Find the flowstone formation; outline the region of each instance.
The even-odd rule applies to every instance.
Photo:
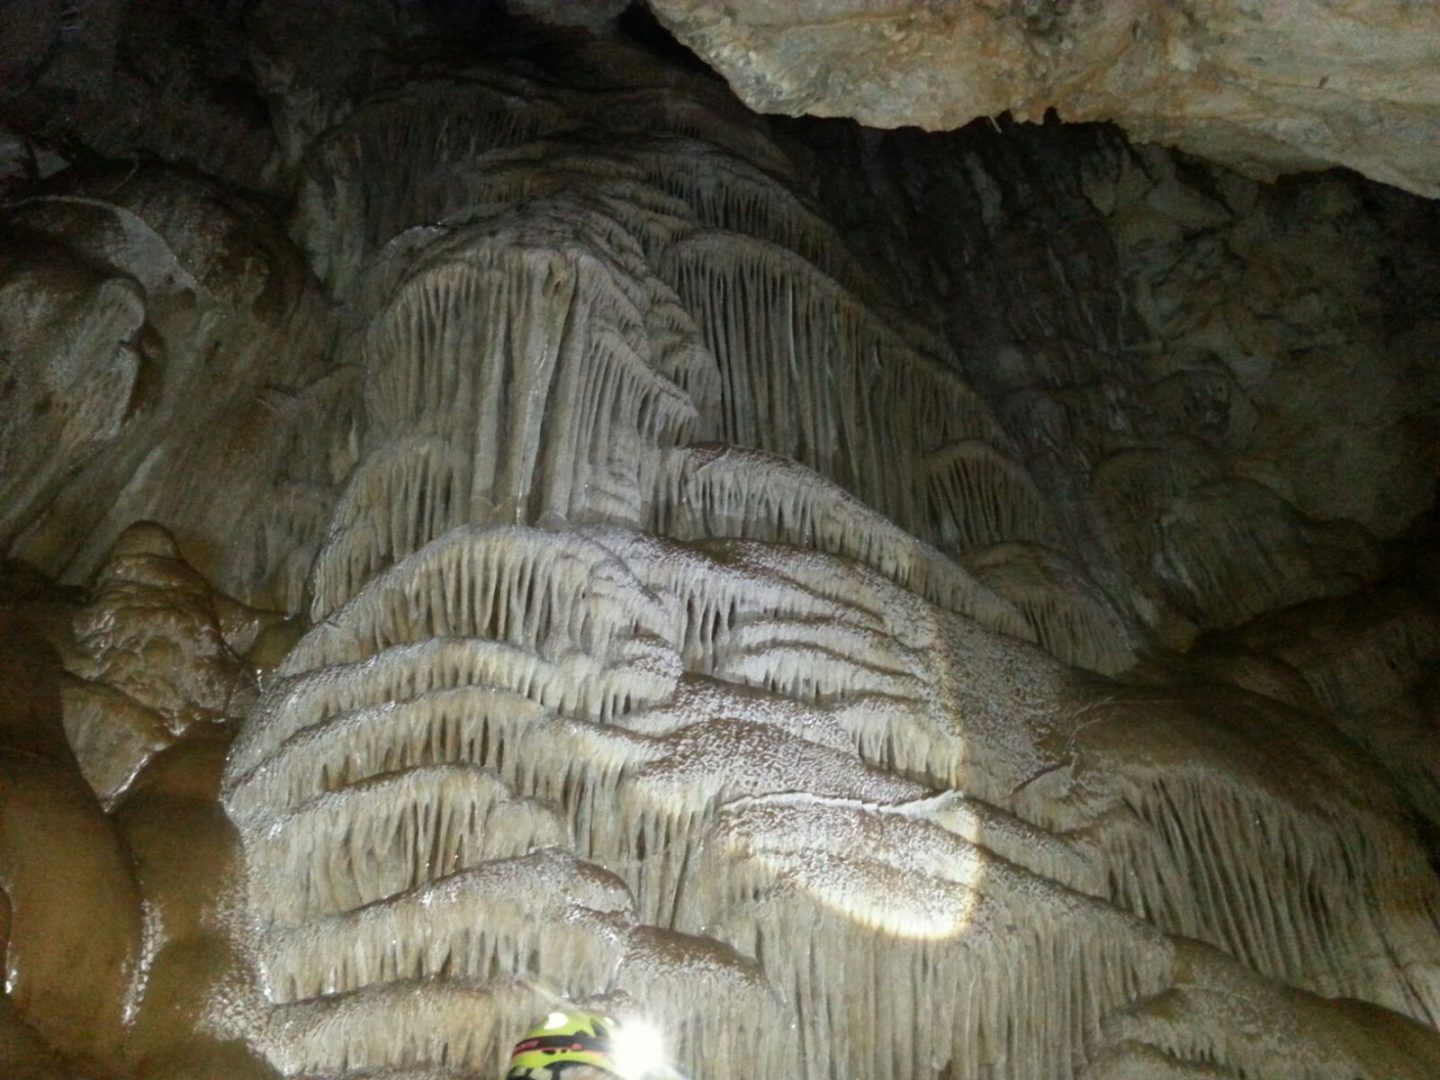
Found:
[[[15,361],[4,414],[6,550],[77,590],[7,570],[9,700],[0,714],[0,864],[8,974],[0,1056],[16,1075],[444,1080],[497,1076],[511,1041],[561,1001],[658,1024],[680,1075],[711,1078],[1424,1078],[1440,1074],[1440,886],[1416,821],[1437,811],[1434,770],[1396,748],[1433,752],[1420,702],[1437,650],[1433,604],[1402,589],[1357,627],[1276,608],[1343,592],[1331,556],[1292,593],[1216,597],[1257,570],[1223,543],[1173,535],[1223,524],[1189,504],[1248,505],[1296,548],[1351,531],[1243,490],[1217,453],[1205,478],[1172,475],[1189,443],[1135,448],[1099,496],[1066,504],[1068,478],[1020,436],[1013,405],[956,353],[954,332],[854,230],[836,230],[815,173],[825,149],[745,113],[714,83],[625,42],[496,23],[483,61],[396,24],[370,61],[323,78],[289,31],[304,17],[282,4],[255,16],[256,71],[279,104],[268,176],[287,175],[290,246],[257,198],[154,164],[27,185],[7,209],[6,236],[56,257],[0,265],[0,323]],[[1088,529],[1123,500],[1124,522],[1166,509],[1169,545],[1212,573],[1183,575]],[[49,822],[64,826],[65,874],[36,854]],[[1348,676],[1395,656],[1390,684]],[[73,987],[56,956],[86,956]]]

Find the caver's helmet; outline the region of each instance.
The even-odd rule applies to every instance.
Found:
[[[584,1011],[572,1010],[552,1012],[517,1043],[512,1052],[505,1080],[621,1080],[615,1066],[613,1052],[614,1022],[605,1016]]]

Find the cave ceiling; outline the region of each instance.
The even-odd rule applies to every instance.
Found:
[[[761,112],[853,118],[877,128],[916,126],[936,132],[1002,113],[1036,122],[1053,109],[1064,121],[1114,121],[1135,141],[1172,145],[1259,178],[1342,165],[1378,180],[1435,198],[1440,192],[1440,10],[1434,4],[1404,0],[919,0],[812,0],[779,4],[764,0],[653,0],[651,7],[676,36],[722,74],[744,102]]]
[[[477,1080],[504,1075],[510,1048],[539,1018],[575,1006],[660,1029],[665,1062],[611,1070],[623,1080],[1431,1080],[1440,1073],[1440,270],[1434,6],[1402,3],[749,3],[42,0],[0,6],[0,1077],[36,1080]]]

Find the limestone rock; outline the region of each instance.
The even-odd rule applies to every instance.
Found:
[[[253,643],[266,616],[219,594],[183,560],[172,536],[160,526],[142,521],[129,527],[117,540],[90,593],[89,602],[74,616],[74,650],[62,691],[66,735],[88,782],[107,807],[116,801],[151,756],[197,725],[216,725],[238,719],[255,699],[255,675],[239,655]]]
[[[1349,176],[1299,179],[1274,188],[1104,128],[1004,124],[938,137],[749,115],[631,9],[602,37],[504,17],[491,4],[227,5],[214,32],[225,38],[239,12],[283,151],[269,200],[173,168],[86,165],[42,181],[26,159],[10,170],[0,311],[16,387],[0,400],[8,454],[0,526],[5,553],[92,589],[45,600],[33,574],[12,575],[30,624],[0,644],[12,697],[0,702],[0,933],[25,1022],[57,1047],[90,1017],[84,1076],[481,1080],[556,999],[641,1014],[661,1025],[682,1074],[805,1080],[1169,1076],[1430,1077],[1440,1056],[1440,885],[1414,805],[1435,796],[1422,728],[1436,698],[1434,613],[1401,600],[1390,547],[1431,498],[1433,258],[1405,237],[1437,219],[1420,199]],[[56,84],[91,102],[126,60],[139,0],[99,0],[0,23],[30,106]],[[1060,41],[1071,21],[1119,19],[1114,5],[930,6],[936,20],[1010,10],[1022,33]],[[44,632],[67,658],[70,683],[32,644]],[[151,82],[193,54],[145,58]],[[102,816],[62,735],[112,809]],[[246,606],[264,599],[294,616],[283,624]],[[1227,639],[1178,656],[1205,627]],[[770,13],[862,10],[810,2]]]
[[[0,110],[48,146],[84,146],[106,158],[199,162],[204,171],[252,189],[270,182],[274,138],[264,118],[259,95],[245,78],[246,54],[240,11],[183,0],[173,3],[131,3],[124,0],[88,0],[80,5],[54,0],[38,0],[0,10]]]
[[[253,1013],[260,994],[234,931],[237,901],[243,887],[238,837],[215,798],[229,738],[214,731],[193,733],[151,760],[115,812],[116,823],[136,866],[136,877],[149,913],[146,965],[126,1043],[137,1075],[153,1080],[165,1077],[229,1077],[268,1080],[276,1075],[224,1029],[237,1027],[247,1012]]]
[[[7,998],[0,998],[0,1069],[4,1069],[7,1076],[23,1077],[27,1080],[72,1080],[74,1074],[57,1053],[29,1026]]]
[[[1409,591],[1389,585],[1342,598],[1315,601],[1266,615],[1227,634],[1210,637],[1195,658],[1220,677],[1322,714],[1337,728],[1369,751],[1390,771],[1420,813],[1440,824],[1440,735],[1433,721],[1440,656],[1440,608]]]
[[[173,735],[161,714],[137,701],[119,689],[86,678],[65,680],[62,690],[63,713],[66,735],[86,780],[101,802],[108,805],[127,788],[150,757],[173,741]]]
[[[1008,124],[950,134],[888,133],[814,122],[795,127],[823,164],[821,198],[872,266],[889,266],[912,310],[931,309],[966,376],[992,406],[1036,500],[1054,521],[1050,533],[1027,536],[1059,550],[1119,608],[1169,646],[1184,649],[1200,627],[1236,624],[1274,606],[1347,591],[1380,573],[1379,540],[1400,534],[1433,500],[1440,383],[1431,359],[1440,345],[1440,264],[1432,247],[1407,241],[1440,229],[1436,204],[1335,173],[1266,185],[1157,147],[1134,148],[1110,129]],[[1241,575],[1197,605],[1187,581],[1207,576],[1211,561]],[[1022,490],[1011,483],[999,501],[1018,508]]]
[[[1066,121],[1111,120],[1137,141],[1169,144],[1259,177],[1340,164],[1412,192],[1440,196],[1440,161],[1435,152],[1435,130],[1440,118],[1440,11],[1430,4],[1380,0],[1305,0],[1291,4],[1225,0],[1070,3],[1057,0],[948,0],[942,3],[877,0],[814,0],[780,5],[766,0],[650,0],[651,8],[679,39],[725,77],[739,96],[759,112],[854,117],[866,125],[944,130],[1007,111],[1018,120],[1039,120],[1052,108]]]
[[[0,345],[8,361],[0,372],[0,532],[12,555],[73,583],[88,581],[121,531],[136,520],[156,520],[182,537],[203,573],[229,594],[281,607],[299,591],[308,531],[318,529],[315,510],[328,502],[333,469],[342,468],[349,433],[324,435],[303,418],[340,405],[345,387],[320,357],[326,332],[314,283],[280,230],[255,203],[177,170],[127,167],[55,177],[46,188],[6,206],[0,232]],[[289,553],[289,571],[251,573],[243,567],[277,549]],[[247,497],[224,478],[240,463],[256,482]]]
[[[112,823],[104,815],[76,765],[61,728],[58,657],[25,632],[24,624],[9,612],[0,612],[0,670],[6,690],[0,702],[0,882],[8,902],[4,1012],[12,1005],[26,1025],[64,1055],[82,1075],[108,1078],[121,1076],[122,1020],[142,950],[140,897],[129,861]],[[11,1029],[4,1038],[10,1040],[23,1037]]]

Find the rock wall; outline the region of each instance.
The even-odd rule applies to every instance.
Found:
[[[828,213],[903,285],[906,304],[933,312],[967,379],[980,390],[1021,450],[1024,464],[1067,520],[1067,551],[1117,602],[1169,642],[1182,646],[1193,629],[1229,627],[1275,607],[1331,592],[1349,592],[1384,569],[1374,541],[1400,536],[1433,499],[1435,377],[1434,248],[1404,239],[1434,232],[1435,207],[1336,173],[1265,187],[1194,160],[1130,147],[1104,128],[974,128],[956,136],[881,135],[851,126],[800,126],[821,157]],[[1264,548],[1277,556],[1247,580],[1214,578],[1243,573]],[[1225,536],[1222,519],[1245,520],[1253,533]]]
[[[732,1077],[1428,1077],[1440,1070],[1440,892],[1422,822],[1438,813],[1430,709],[1440,639],[1425,525],[1434,405],[1415,392],[1436,322],[1418,296],[1434,255],[1407,243],[1433,209],[1359,181],[1323,176],[1275,190],[1092,127],[906,138],[759,120],[713,81],[627,39],[376,2],[332,10],[335,65],[315,61],[316,16],[280,2],[229,17],[272,104],[270,156],[246,180],[145,163],[14,174],[0,273],[0,322],[10,373],[1,414],[9,702],[0,727],[0,880],[8,972],[0,1054],[9,1076],[490,1077],[533,1017],[566,1000],[658,1023],[682,1074]],[[87,132],[85,114],[22,129],[30,148]],[[85,957],[79,980],[60,977],[55,941]],[[137,9],[96,5],[125,26]]]

